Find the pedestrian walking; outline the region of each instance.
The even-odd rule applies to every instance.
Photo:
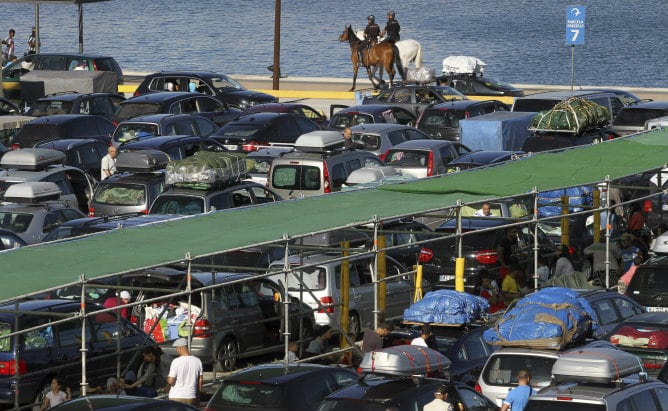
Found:
[[[37,36],[36,33],[36,28],[32,27],[30,36],[29,37],[27,42],[28,44],[28,48],[27,55],[29,55],[36,54],[37,50],[37,47],[38,43],[41,47],[41,42],[38,42]]]
[[[15,33],[15,29],[10,29],[8,33],[8,37],[5,38],[2,42],[6,47],[3,53],[3,66],[8,62],[12,61],[12,58],[15,57],[15,39],[14,41]]]
[[[188,341],[184,338],[179,338],[173,342],[173,346],[179,356],[172,361],[167,379],[167,384],[165,388],[169,399],[175,401],[195,406],[199,406],[199,396],[202,391],[203,381],[203,367],[200,359],[190,354],[188,347]]]
[[[522,369],[518,373],[518,386],[509,391],[508,394],[504,400],[500,411],[508,411],[508,409],[512,407],[512,411],[523,411],[527,404],[529,397],[537,392],[530,385],[531,376],[527,370]]]
[[[454,411],[454,405],[448,401],[449,394],[448,389],[445,385],[441,385],[436,388],[434,395],[434,400],[424,405],[423,411]]]
[[[108,154],[102,158],[101,163],[101,181],[107,178],[116,173],[116,160],[118,153],[117,147],[111,146],[108,149]]]
[[[399,33],[401,29],[399,24],[395,17],[395,11],[388,11],[387,16],[388,20],[385,27],[380,35],[381,37],[386,35],[384,42],[389,42],[393,44],[399,41],[400,37]]]

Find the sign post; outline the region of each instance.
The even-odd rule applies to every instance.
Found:
[[[574,55],[575,45],[584,45],[585,31],[585,16],[586,6],[577,6],[568,6],[566,10],[566,44],[571,46],[571,91],[573,91],[574,77]]]

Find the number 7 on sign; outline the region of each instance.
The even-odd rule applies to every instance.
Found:
[[[573,44],[577,44],[578,41],[577,40],[580,33],[580,30],[578,29],[572,29],[570,30],[572,35],[571,38],[571,43]]]

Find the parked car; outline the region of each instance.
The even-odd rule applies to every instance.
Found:
[[[171,187],[167,189],[155,198],[148,213],[153,214],[164,214],[191,215],[232,208],[269,203],[282,200],[280,196],[272,190],[263,185],[250,181],[240,181],[227,185],[217,186],[204,190],[191,188]]]
[[[660,255],[651,259],[645,263],[637,267],[636,271],[628,285],[625,294],[636,301],[650,312],[668,312],[668,256],[664,255]]]
[[[267,185],[268,174],[271,168],[272,161],[276,158],[286,153],[293,151],[293,148],[289,147],[265,147],[248,153],[246,157],[250,164],[249,169],[247,170],[251,180],[260,184]]]
[[[441,84],[448,85],[464,95],[469,96],[506,96],[517,97],[524,96],[524,90],[517,88],[506,82],[485,76],[481,74],[452,74],[450,73],[436,78],[437,83]]]
[[[340,330],[340,285],[341,261],[331,261],[332,256],[327,254],[318,254],[303,256],[295,255],[288,258],[287,264],[296,270],[287,274],[287,287],[290,295],[296,298],[302,298],[305,303],[315,310],[315,317],[317,325],[328,325],[335,330]],[[350,292],[349,321],[349,332],[356,336],[372,324],[374,308],[374,280],[376,273],[374,266],[374,255],[359,256],[351,255],[349,259]],[[412,300],[414,287],[410,280],[401,277],[396,277],[386,282],[387,292],[385,315],[386,320],[402,318],[403,310],[409,306]],[[386,277],[392,277],[407,272],[406,268],[391,257],[386,257]],[[283,259],[270,264],[269,271],[283,271],[285,262]],[[284,273],[278,273],[269,277],[282,285],[286,279]],[[298,269],[305,264],[308,268]]]
[[[123,215],[96,217],[91,217],[79,218],[62,223],[52,230],[43,238],[42,242],[47,242],[68,239],[68,238],[85,236],[106,231],[138,226],[149,225],[172,219],[179,218],[179,216],[173,215],[145,215],[121,214]]]
[[[625,105],[621,100],[617,93],[610,90],[605,91],[593,90],[577,90],[573,91],[567,90],[559,91],[538,93],[516,98],[511,110],[515,112],[537,112],[546,110],[550,110],[558,103],[571,97],[580,97],[594,102],[608,109],[612,121],[615,117]]]
[[[375,123],[386,123],[399,124],[411,126],[415,125],[417,117],[413,112],[401,107],[392,105],[376,104],[364,104],[366,105],[349,106],[351,107],[332,105],[331,110],[329,128],[339,130],[356,125],[363,125]],[[334,112],[338,108],[341,110]]]
[[[643,101],[647,101],[642,99],[636,95],[626,90],[621,89],[605,88],[586,88],[578,90],[580,91],[603,92],[607,93],[611,93],[616,95],[624,105],[627,105]]]
[[[194,114],[172,114],[163,113],[137,117],[120,122],[114,132],[112,138],[112,144],[118,146],[123,143],[161,136],[172,135],[190,135],[194,136],[207,137],[214,133],[219,127],[206,117]]]
[[[178,86],[181,91],[187,91],[203,93],[211,96],[227,106],[243,109],[259,104],[279,102],[277,98],[268,94],[246,89],[243,85],[223,74],[205,71],[164,71],[147,75],[137,88],[135,92],[135,96],[151,92],[166,91],[170,82],[174,88]]]
[[[362,104],[382,104],[391,105],[404,108],[414,113],[416,117],[427,107],[431,105],[457,100],[466,100],[467,98],[463,94],[451,87],[445,86],[424,85],[416,84],[408,84],[406,85],[398,85],[388,88],[377,95],[364,98]]]
[[[351,138],[356,148],[375,153],[382,161],[386,153],[391,147],[408,140],[427,139],[432,138],[424,132],[413,127],[399,124],[383,123],[359,125],[351,127],[352,136]]]
[[[27,244],[22,238],[12,231],[0,227],[0,251],[9,250],[27,245]]]
[[[50,409],[61,411],[80,411],[91,408],[97,411],[197,411],[201,409],[187,404],[161,398],[148,398],[122,395],[96,394],[73,398]]]
[[[668,360],[668,313],[664,312],[647,312],[628,318],[617,324],[617,326],[608,333],[609,341],[614,344],[620,349],[633,354],[638,357],[645,371],[652,377],[657,377],[662,367]]]
[[[175,92],[165,91],[136,96],[123,101],[119,106],[111,120],[116,127],[120,122],[137,117],[163,113],[168,114],[198,114],[207,118],[220,126],[237,117],[241,113],[240,109],[225,107],[224,104],[210,96],[195,92]]]
[[[18,106],[9,100],[3,97],[0,97],[0,116],[11,115],[19,115],[23,112]]]
[[[0,196],[12,185],[27,182],[54,182],[60,190],[60,199],[67,202],[82,211],[86,212],[96,184],[96,178],[77,168],[62,165],[65,160],[65,154],[59,151],[40,148],[26,148],[5,153],[0,160],[0,166],[5,169],[0,171]]]
[[[312,364],[291,364],[286,367],[284,364],[265,364],[248,368],[225,378],[216,390],[207,404],[205,409],[213,411],[238,411],[242,410],[273,411],[310,411],[316,408],[323,397],[358,381],[357,373],[344,368]]]
[[[35,147],[39,143],[52,140],[63,139],[93,138],[108,143],[110,140],[115,127],[110,121],[100,116],[79,114],[64,114],[39,117],[23,125],[14,138],[12,142],[12,149]]]
[[[455,168],[461,171],[473,168],[499,164],[514,160],[523,157],[526,153],[520,150],[506,150],[494,151],[483,150],[479,151],[474,151],[460,156],[452,161],[448,165],[449,169]]]
[[[260,112],[243,116],[226,124],[216,131],[211,137],[222,143],[229,151],[250,152],[262,147],[271,146],[293,146],[300,135],[321,129],[318,124],[300,115],[289,113]]]
[[[36,144],[35,148],[43,148],[61,151],[65,154],[65,165],[80,169],[88,173],[93,176],[101,176],[101,160],[108,152],[109,144],[97,139],[89,138],[91,139],[67,139],[46,141]]]
[[[206,137],[179,135],[169,135],[167,136],[161,136],[125,143],[119,146],[122,152],[128,152],[150,150],[156,150],[161,151],[167,154],[171,160],[180,160],[191,156],[200,151],[205,151],[222,152],[227,151],[224,146],[214,139]]]
[[[415,178],[422,178],[445,174],[450,170],[449,163],[461,156],[472,152],[469,148],[457,142],[430,139],[428,140],[412,140],[403,142],[392,147],[386,152],[384,156],[385,164],[391,166],[400,171],[402,175],[409,175]]]
[[[600,143],[620,136],[609,128],[603,127],[586,130],[581,133],[576,134],[565,132],[536,131],[526,138],[522,145],[521,149],[525,152],[539,152],[555,150],[566,149],[573,147]]]
[[[647,122],[659,117],[668,116],[668,101],[651,101],[647,102],[641,102],[629,105],[622,108],[612,122],[611,130],[621,135],[624,135],[643,131],[647,129]]]
[[[32,103],[25,115],[39,117],[50,115],[65,114],[80,114],[95,115],[103,117],[107,119],[111,119],[120,102],[125,100],[125,97],[116,93],[73,93],[68,92],[51,94],[38,99]]]
[[[116,348],[120,348],[118,362],[131,365],[133,358],[137,359],[145,346],[154,344],[143,332],[125,320],[117,318],[112,311],[81,317],[81,303],[69,300],[51,299],[47,300],[37,299],[4,305],[0,314],[0,330],[5,334],[20,330],[28,330],[22,338],[4,338],[0,355],[0,364],[7,364],[0,376],[0,403],[9,406],[13,405],[17,393],[19,404],[41,403],[45,394],[51,390],[51,378],[57,375],[65,378],[64,383],[76,392],[82,374],[81,353],[82,344],[81,339],[84,322],[86,330],[86,374],[88,385],[105,385],[107,378],[117,375]],[[91,314],[103,307],[91,303],[86,306],[86,313]],[[9,364],[18,364],[19,368],[15,371]],[[71,321],[51,323],[66,318]],[[21,377],[16,377],[15,372]]]
[[[268,177],[268,187],[274,190],[277,194],[286,199],[317,195],[340,191],[350,173],[360,168],[375,165],[382,166],[383,164],[373,153],[361,150],[343,150],[343,138],[339,132],[322,130],[304,134],[298,138],[295,144],[295,151],[287,153],[274,159]]]
[[[245,108],[243,113],[251,114],[249,113],[270,112],[285,112],[300,115],[318,124],[322,128],[326,128],[330,122],[324,114],[312,107],[305,104],[294,102],[286,102],[284,103],[272,103],[258,104]]]
[[[482,101],[472,100],[461,100],[438,104],[429,107],[424,110],[417,122],[416,127],[422,130],[433,138],[457,141],[460,139],[460,121],[465,119],[498,111],[509,111],[509,107],[505,104],[495,100],[486,100]]]
[[[89,217],[100,217],[127,214],[147,214],[151,205],[158,196],[165,188],[165,174],[161,171],[154,172],[132,173],[133,172],[115,174],[99,183],[92,198],[88,212]]]
[[[92,71],[107,71],[112,72],[116,75],[119,85],[124,81],[122,69],[113,57],[101,55],[84,53],[37,53],[20,58],[16,61],[5,66],[2,71],[2,84],[5,97],[12,100],[21,100],[20,81],[21,76],[33,70],[52,70],[63,71],[72,70],[83,61],[87,70]]]

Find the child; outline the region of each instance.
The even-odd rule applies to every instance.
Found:
[[[538,261],[538,267],[536,272],[538,277],[539,284],[543,284],[549,280],[550,275],[550,271],[549,267],[545,264],[545,260],[542,256],[538,256],[537,263]]]
[[[70,400],[71,396],[70,387],[66,388],[65,392],[61,391],[62,384],[59,377],[53,377],[51,384],[51,391],[47,393],[44,399],[42,406],[40,407],[40,411],[46,410],[64,402]]]

